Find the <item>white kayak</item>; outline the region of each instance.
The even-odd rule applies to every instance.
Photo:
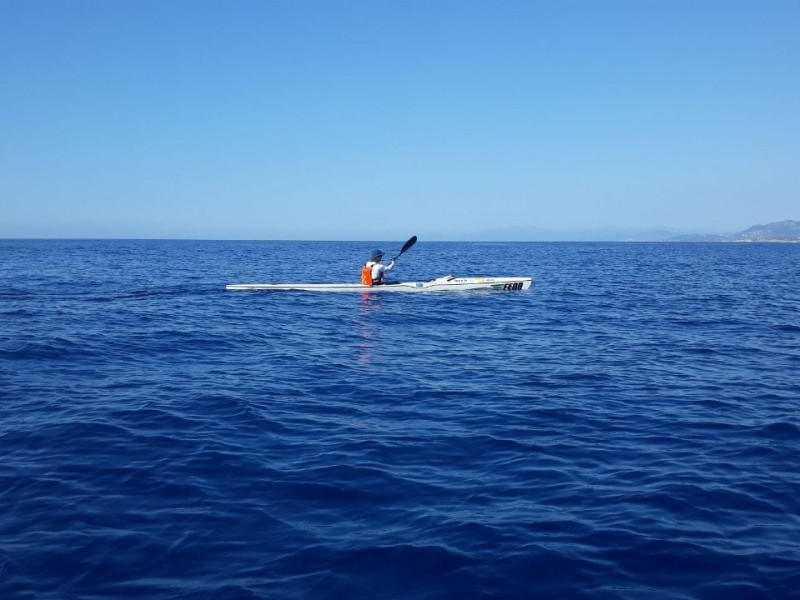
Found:
[[[322,283],[270,284],[230,284],[226,286],[226,290],[282,290],[332,292],[429,292],[480,290],[513,291],[529,289],[532,283],[532,277],[466,277],[460,278],[449,275],[432,280],[416,282],[394,282],[373,286],[351,283],[327,284]]]

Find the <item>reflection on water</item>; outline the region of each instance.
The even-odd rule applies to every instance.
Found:
[[[356,344],[356,362],[360,365],[368,365],[372,363],[376,341],[372,320],[378,315],[374,314],[383,309],[381,301],[381,294],[369,291],[361,292],[359,304],[359,312],[357,322],[357,327],[360,335],[359,340]]]

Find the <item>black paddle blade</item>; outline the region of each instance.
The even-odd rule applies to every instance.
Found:
[[[392,261],[396,260],[401,255],[409,249],[415,244],[417,240],[417,236],[415,235],[406,242],[401,249],[399,253],[392,258]]]
[[[412,247],[416,242],[417,240],[417,236],[415,235],[410,238],[403,246],[399,254],[398,255],[402,254]]]
[[[412,246],[417,243],[417,236],[412,236],[403,246],[397,254],[395,254],[392,260],[397,260],[404,251],[408,250]]]

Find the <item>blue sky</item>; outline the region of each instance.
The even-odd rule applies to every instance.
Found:
[[[800,217],[800,1],[569,1],[360,1],[0,0],[0,237],[120,237],[403,240],[415,233],[427,239],[529,238],[541,230],[569,231],[607,228],[734,232],[754,224]]]

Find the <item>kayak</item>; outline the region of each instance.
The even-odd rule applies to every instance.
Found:
[[[373,286],[351,283],[328,284],[322,283],[270,284],[230,284],[226,286],[226,290],[283,290],[329,292],[433,292],[479,290],[509,291],[526,290],[530,288],[532,283],[532,277],[467,277],[459,278],[450,275],[427,281],[409,282],[391,282]]]
[[[457,278],[450,275],[431,280],[418,282],[392,282],[373,286],[351,283],[328,284],[322,283],[262,284],[230,284],[226,286],[226,290],[284,290],[330,292],[405,292],[486,290],[507,291],[526,290],[530,288],[532,281],[531,277],[471,277]]]

